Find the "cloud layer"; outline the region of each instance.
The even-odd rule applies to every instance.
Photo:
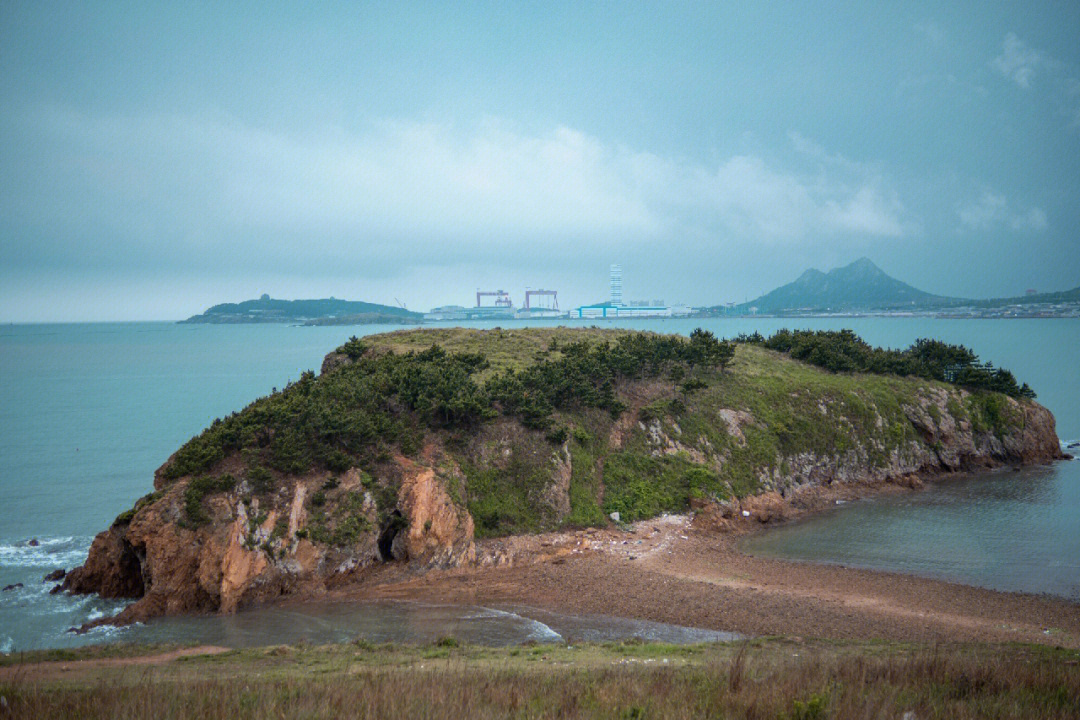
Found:
[[[978,199],[964,205],[958,209],[958,215],[962,225],[968,230],[979,231],[987,231],[1004,226],[1016,231],[1041,231],[1047,228],[1048,222],[1046,213],[1040,207],[1030,207],[1022,210],[1010,203],[1004,195],[997,194],[990,190],[984,190]]]
[[[333,126],[316,131],[293,132],[250,126],[228,117],[155,114],[95,116],[50,107],[24,117],[22,132],[46,136],[26,143],[51,148],[47,158],[12,158],[1,201],[10,216],[45,241],[16,255],[48,253],[48,236],[66,236],[64,252],[79,257],[69,238],[82,237],[81,255],[94,253],[93,239],[107,236],[114,251],[173,250],[172,258],[213,247],[229,247],[227,255],[291,253],[315,243],[344,258],[362,248],[387,251],[401,247],[454,254],[485,252],[504,242],[540,240],[568,250],[589,242],[676,242],[686,235],[778,244],[847,236],[895,238],[905,234],[904,208],[886,178],[862,165],[829,155],[799,135],[797,144],[803,156],[814,147],[813,167],[786,166],[749,153],[730,156],[713,166],[611,144],[566,126],[532,132],[495,118],[462,129],[449,124],[383,120],[352,131]]]

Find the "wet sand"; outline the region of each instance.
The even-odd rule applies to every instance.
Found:
[[[1028,642],[1080,649],[1080,605],[1053,598],[996,591],[902,574],[749,556],[738,549],[740,539],[765,527],[749,520],[725,531],[697,528],[689,516],[670,516],[640,523],[628,530],[594,530],[480,542],[480,555],[503,564],[413,573],[395,564],[378,568],[360,582],[331,592],[328,599],[389,599],[486,605],[521,604],[556,611],[605,614],[759,636],[777,635],[846,639],[880,639],[926,643],[959,641]]]

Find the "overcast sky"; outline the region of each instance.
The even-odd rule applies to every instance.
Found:
[[[196,4],[6,2],[0,11],[0,321],[183,318],[215,303],[257,297],[335,297],[405,304],[411,309],[470,302],[477,287],[507,289],[519,305],[525,286],[557,288],[564,307],[605,298],[608,264],[624,266],[624,298],[708,304],[752,298],[814,267],[826,270],[866,255],[894,276],[934,293],[982,297],[1080,286],[1080,3],[870,3],[687,3],[516,3],[411,5],[406,3]]]

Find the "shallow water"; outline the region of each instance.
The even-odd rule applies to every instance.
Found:
[[[345,642],[360,638],[370,642],[428,643],[447,636],[472,644],[499,646],[527,643],[596,642],[634,638],[655,642],[684,643],[738,640],[736,634],[597,615],[570,615],[521,606],[490,607],[403,602],[291,603],[252,610],[226,616],[169,618],[125,628],[103,628],[83,636],[69,635],[67,643],[100,642],[102,637],[117,642],[191,642],[215,644],[234,648],[305,642],[316,644]]]
[[[21,582],[25,587],[0,593],[0,650],[52,647],[70,642],[67,628],[115,611],[121,604],[96,598],[50,595],[40,578],[53,569],[81,564],[93,535],[152,488],[152,473],[178,446],[219,417],[239,409],[310,368],[319,369],[323,356],[350,336],[387,331],[392,326],[325,327],[176,325],[172,323],[0,326],[0,587]],[[933,574],[981,584],[988,578],[1022,577],[1024,589],[1036,592],[1075,593],[1059,576],[1072,572],[1080,530],[1080,463],[1056,465],[1045,473],[972,484],[969,495],[941,495],[940,505],[933,505],[934,491],[904,499],[873,501],[867,508],[883,507],[861,524],[839,512],[813,520],[796,546],[819,548],[811,558]],[[637,327],[662,332],[688,332],[701,325],[724,337],[757,331],[767,334],[780,327],[852,328],[874,345],[905,346],[920,336],[962,343],[1031,384],[1057,417],[1061,437],[1080,440],[1080,375],[1074,368],[1080,355],[1080,320],[952,320],[871,318],[803,320],[646,320],[607,322],[605,326]],[[980,508],[979,512],[944,512],[952,502]],[[997,544],[973,540],[982,531],[1001,537]],[[846,550],[842,559],[832,559],[838,536]],[[185,632],[219,620],[193,619]],[[794,552],[778,541],[771,553]],[[832,532],[827,536],[815,545],[813,532]],[[42,543],[34,549],[27,544],[32,537]],[[558,324],[534,320],[530,325]]]
[[[1076,520],[1060,510],[1080,506],[1080,461],[1045,467],[1000,470],[933,482],[924,491],[867,498],[837,506],[833,510],[754,535],[743,542],[741,548],[753,554],[894,571],[961,582],[999,590],[1049,594],[1080,602],[1080,534],[1076,530]]]

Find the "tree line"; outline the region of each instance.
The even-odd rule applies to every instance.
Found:
[[[555,411],[597,407],[617,416],[624,408],[614,391],[620,380],[655,377],[677,365],[691,373],[726,368],[734,356],[735,344],[717,339],[711,332],[697,330],[688,338],[641,333],[621,336],[613,343],[575,343],[549,348],[548,357],[524,369],[502,371],[481,385],[475,376],[490,365],[480,353],[449,353],[437,345],[418,353],[371,353],[362,341],[353,337],[338,350],[353,361],[319,378],[309,371],[282,390],[256,401],[241,411],[219,420],[179,449],[162,474],[171,479],[205,471],[230,454],[242,452],[255,475],[263,476],[265,465],[282,473],[299,474],[317,465],[339,471],[350,467],[357,458],[375,459],[391,445],[414,447],[425,429],[465,429],[502,415],[516,417],[529,428],[548,429]]]
[[[738,343],[759,345],[834,372],[865,372],[919,377],[1019,397],[1035,397],[1026,384],[1018,386],[1011,372],[982,363],[969,348],[921,339],[904,351],[871,347],[851,331],[780,331],[767,339],[757,333],[725,341],[700,328],[687,337],[636,333],[619,336],[614,342],[553,344],[543,358],[525,368],[503,370],[481,384],[476,375],[490,367],[486,358],[479,353],[451,353],[436,345],[417,353],[369,352],[369,347],[354,336],[338,350],[353,361],[318,378],[310,370],[288,386],[211,425],[179,449],[162,473],[168,479],[204,472],[234,452],[242,454],[248,464],[248,484],[266,486],[267,467],[285,474],[300,474],[318,466],[340,472],[360,461],[377,461],[395,446],[407,452],[418,449],[426,429],[468,429],[501,415],[519,419],[525,426],[540,430],[551,429],[555,412],[591,408],[601,409],[616,417],[625,409],[615,390],[621,381],[665,377],[681,383],[687,391],[705,386],[704,374],[724,370],[732,363]],[[565,437],[555,428],[548,437]]]
[[[916,377],[944,382],[975,390],[984,390],[1003,393],[1015,398],[1035,398],[1037,394],[1025,383],[1019,385],[1010,370],[994,367],[991,362],[982,363],[974,352],[962,345],[954,345],[923,337],[904,350],[872,347],[851,330],[827,331],[793,330],[781,329],[767,339],[758,333],[737,336],[736,342],[757,345],[788,354],[793,358],[835,372],[862,372]]]

